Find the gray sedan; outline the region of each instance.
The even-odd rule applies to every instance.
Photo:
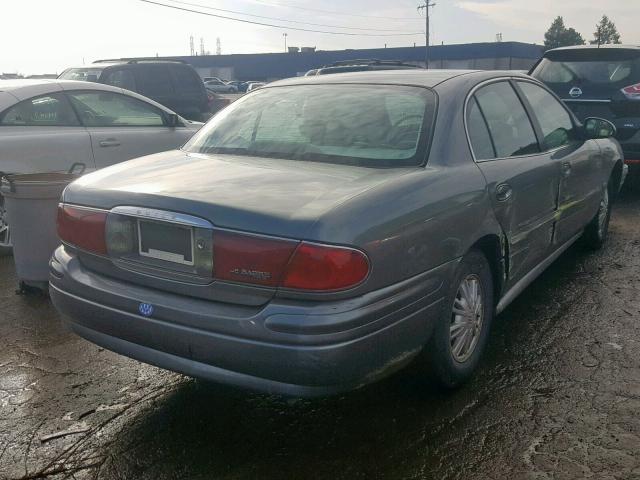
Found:
[[[493,318],[579,237],[596,249],[606,241],[612,202],[624,178],[623,157],[610,123],[593,117],[582,125],[546,87],[526,76],[510,72],[424,71],[405,70],[320,76],[280,81],[247,95],[213,118],[182,150],[148,156],[86,175],[66,188],[59,210],[59,234],[63,243],[51,260],[50,292],[53,302],[79,335],[110,350],[184,374],[257,390],[302,396],[323,395],[368,384],[418,358],[429,376],[450,389],[467,380],[482,358]]]

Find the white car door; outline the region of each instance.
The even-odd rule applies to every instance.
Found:
[[[80,123],[64,94],[60,93],[41,94],[19,102],[0,113],[0,171],[8,173],[31,173],[69,170],[74,163],[82,163],[89,169],[95,168],[89,133]]]
[[[169,114],[154,105],[131,95],[109,91],[94,90],[81,91],[67,91],[68,97],[90,135],[96,167],[101,168],[134,158],[155,153],[179,148],[193,135],[194,129],[183,125],[169,126]]]

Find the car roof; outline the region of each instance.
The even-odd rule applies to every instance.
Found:
[[[94,82],[53,79],[19,79],[15,80],[0,80],[0,95],[9,95],[19,102],[38,95],[42,95],[69,90],[98,90],[98,91],[119,93],[134,97],[151,104],[168,113],[173,113],[171,110],[155,101],[137,93],[113,86]],[[4,109],[7,99],[1,103]]]
[[[582,45],[563,47],[548,50],[545,54],[553,52],[567,51],[576,50],[616,50],[623,50],[640,51],[640,46],[633,45],[613,44],[607,44],[603,45]]]
[[[71,80],[47,79],[18,79],[16,80],[4,80],[0,81],[0,92],[8,92],[18,97],[31,96],[35,94],[74,89],[93,90],[91,89],[118,92],[122,92],[121,88],[115,87],[108,85],[91,82]]]
[[[508,77],[522,77],[528,79],[532,78],[518,71],[509,70],[505,71],[459,70],[443,70],[406,69],[402,70],[386,70],[339,73],[330,75],[304,76],[281,80],[271,83],[268,87],[277,86],[315,84],[361,83],[366,84],[391,84],[417,86],[432,88],[444,83],[448,83],[458,80],[475,80],[479,83],[493,78]]]

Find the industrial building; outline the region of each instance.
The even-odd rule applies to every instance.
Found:
[[[179,60],[189,63],[197,70],[202,77],[216,76],[224,79],[266,81],[302,75],[309,70],[339,61],[359,59],[397,60],[421,65],[425,65],[425,46],[414,46],[412,47],[368,49],[353,49],[334,51],[324,51],[306,48],[286,53],[243,54],[166,57],[158,58]],[[539,59],[543,52],[543,46],[517,42],[495,42],[452,45],[437,45],[430,48],[430,68],[447,69],[504,69],[527,70]]]

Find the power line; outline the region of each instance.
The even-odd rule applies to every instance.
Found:
[[[263,5],[279,7],[284,8],[289,8],[302,10],[323,13],[333,15],[340,15],[354,17],[374,19],[393,20],[411,20],[413,21],[418,20],[414,17],[398,17],[376,16],[370,15],[356,14],[345,12],[334,11],[318,9],[307,7],[303,7],[296,5],[289,5],[266,1],[260,0],[251,0],[255,3],[263,4]]]
[[[336,25],[317,23],[313,23],[287,19],[283,18],[251,14],[239,11],[220,8],[196,3],[192,3],[179,0],[169,0],[171,3],[207,9],[208,10],[218,11],[228,13],[237,14],[250,17],[291,23],[305,25],[323,27],[335,28],[352,30],[365,31],[394,32],[398,32],[398,29],[388,29],[366,28],[362,28]]]
[[[211,13],[201,11],[158,2],[150,0],[138,0],[138,1],[159,6],[187,12],[218,18],[244,23],[275,28],[326,34],[348,36],[382,37],[393,36],[407,36],[422,35],[422,32],[388,34],[361,33],[343,32],[327,31],[311,29],[273,24],[237,18]]]

